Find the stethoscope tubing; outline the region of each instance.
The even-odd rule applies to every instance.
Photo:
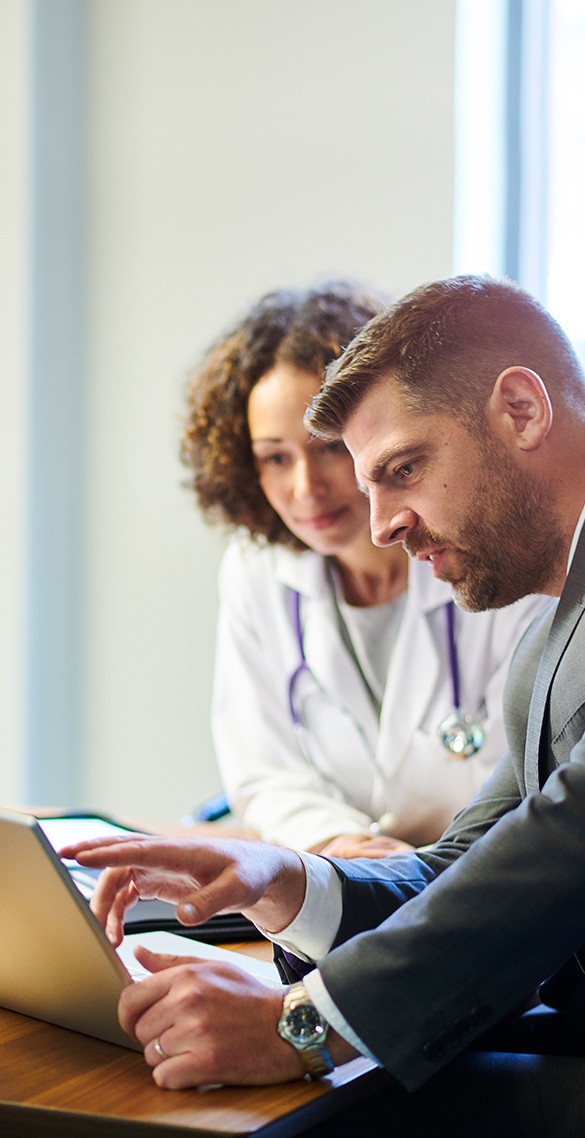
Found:
[[[303,728],[304,726],[295,704],[294,695],[296,682],[299,675],[305,670],[310,671],[306,658],[304,647],[304,641],[300,617],[300,595],[298,591],[294,591],[292,609],[294,630],[300,655],[300,660],[290,677],[288,688],[288,697],[292,721],[295,727]]]
[[[469,758],[480,749],[484,742],[483,730],[471,715],[462,715],[460,709],[460,677],[455,622],[455,605],[452,599],[445,604],[446,633],[453,711],[439,726],[438,734],[445,749],[459,759]],[[297,678],[303,671],[312,672],[306,658],[300,613],[301,597],[297,590],[292,590],[292,620],[300,659],[289,680],[288,693],[290,712],[293,724],[305,734],[306,730],[295,704],[294,694]],[[458,745],[454,745],[446,740],[453,739],[453,729],[459,737]],[[466,736],[466,744],[462,745],[461,732]]]
[[[460,712],[460,684],[458,656],[455,631],[455,607],[454,603],[451,599],[446,605],[447,642],[453,706],[456,712]]]

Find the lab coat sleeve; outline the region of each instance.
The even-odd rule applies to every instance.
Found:
[[[454,864],[476,842],[488,832],[503,815],[516,808],[522,801],[511,757],[507,754],[470,804],[457,815],[436,843],[425,849],[373,863],[360,859],[352,863],[329,858],[342,878],[342,897],[343,913],[333,946],[338,946],[366,928],[375,928],[399,908]]]
[[[235,542],[228,547],[220,571],[220,607],[218,623],[212,713],[214,745],[224,787],[233,812],[267,840],[304,849],[340,833],[366,832],[371,818],[341,800],[330,785],[326,785],[306,761],[293,728],[288,701],[288,679],[298,662],[298,651],[282,586],[275,580],[268,554]]]

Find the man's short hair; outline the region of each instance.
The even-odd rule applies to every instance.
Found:
[[[306,415],[305,423],[314,434],[327,438],[340,438],[347,422],[370,389],[389,376],[400,386],[407,409],[417,413],[450,413],[460,420],[472,434],[479,435],[484,431],[484,408],[499,373],[514,365],[527,367],[539,374],[554,401],[555,397],[569,406],[583,406],[585,376],[568,337],[547,310],[527,292],[510,280],[468,275],[422,285],[366,325],[341,356],[328,367],[324,386]]]

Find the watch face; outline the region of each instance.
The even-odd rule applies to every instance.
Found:
[[[321,1018],[316,1008],[309,1004],[302,1004],[288,1010],[286,1018],[287,1033],[300,1043],[309,1042],[325,1035],[325,1033]]]

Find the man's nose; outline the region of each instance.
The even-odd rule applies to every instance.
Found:
[[[411,509],[407,508],[391,511],[382,507],[372,499],[370,507],[370,525],[373,544],[377,546],[383,547],[404,541],[411,529],[415,527],[418,521],[417,516]]]

